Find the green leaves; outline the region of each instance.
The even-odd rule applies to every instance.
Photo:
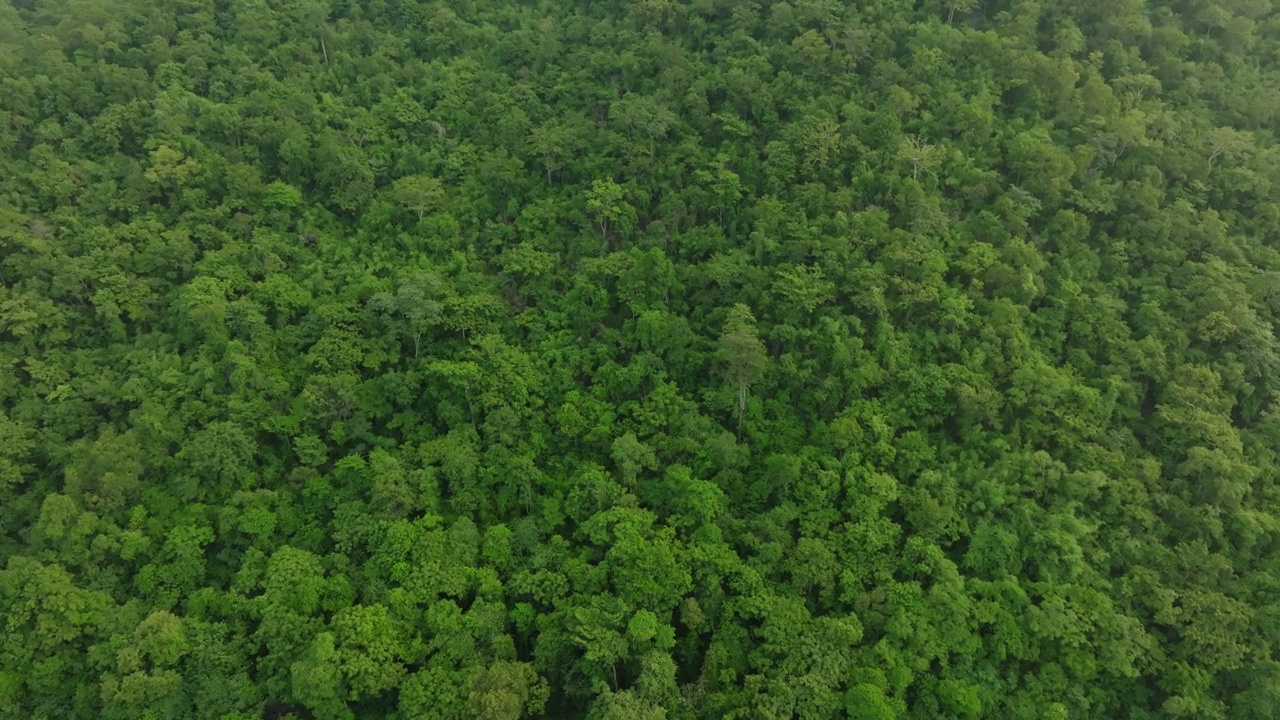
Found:
[[[678,120],[676,114],[654,98],[643,96],[637,93],[629,93],[611,104],[609,112],[610,119],[617,123],[627,134],[646,140],[651,158],[657,141],[665,137],[670,129]]]
[[[785,267],[779,270],[773,285],[773,291],[790,303],[806,312],[811,313],[817,308],[833,299],[835,292],[835,284],[825,279],[822,269],[812,266],[802,265],[793,267]]]
[[[291,210],[302,204],[302,194],[300,190],[286,183],[277,180],[263,187],[262,196],[263,207],[269,210]]]
[[[846,710],[851,720],[892,720],[900,716],[894,710],[890,701],[885,695],[882,689],[871,684],[863,683],[857,685],[850,689],[845,698]]]
[[[405,670],[402,660],[404,651],[400,641],[401,636],[386,608],[380,605],[366,606],[356,605],[341,610],[333,616],[333,632],[336,664],[347,684],[350,699],[355,700],[381,693],[398,685]]]
[[[267,566],[263,599],[267,604],[304,615],[314,614],[319,608],[320,600],[324,585],[324,570],[319,558],[307,551],[284,545],[273,553]]]
[[[624,200],[624,188],[611,179],[593,181],[591,188],[586,194],[586,202],[588,211],[595,216],[600,225],[602,236],[607,240],[610,228],[623,233],[630,231],[636,223],[636,210]]]
[[[196,161],[184,155],[181,151],[163,144],[151,151],[151,166],[143,175],[149,181],[163,187],[171,187],[180,185],[192,175],[199,167]]]
[[[614,440],[612,447],[612,456],[622,477],[623,484],[628,487],[634,487],[639,473],[643,470],[652,470],[657,468],[657,460],[653,450],[638,440],[633,432],[627,434]]]
[[[541,713],[550,691],[545,682],[538,676],[529,664],[499,661],[486,668],[474,670],[468,678],[466,688],[469,716],[482,720],[518,720],[523,717],[537,716]]]
[[[316,717],[326,720],[345,720],[354,717],[345,701],[346,695],[333,633],[324,632],[318,635],[304,656],[291,666],[292,697],[311,711]]]
[[[1265,3],[1204,0],[1172,13],[1158,3],[798,3],[594,3],[588,12],[565,4],[248,2],[195,5],[122,1],[3,4],[0,15],[0,707],[29,718],[516,718],[1269,717],[1276,705],[1280,346],[1277,34]]]
[[[763,344],[759,338],[754,315],[746,305],[738,304],[730,308],[719,341],[719,357],[727,368],[730,378],[736,383],[738,390],[738,431],[740,436],[746,408],[747,390],[750,384],[760,379],[768,366],[768,358]]]
[[[416,175],[397,179],[392,186],[392,197],[395,202],[405,209],[415,213],[420,222],[427,213],[440,208],[443,204],[445,197],[443,185],[437,178],[423,175]]]
[[[419,271],[400,281],[394,293],[385,292],[375,295],[370,302],[371,309],[384,316],[393,330],[412,343],[415,358],[419,357],[423,339],[435,328],[445,323],[445,303],[450,293],[443,279],[432,271]]]

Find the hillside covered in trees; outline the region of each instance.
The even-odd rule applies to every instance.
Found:
[[[1270,0],[635,0],[7,0],[0,3],[0,707],[2,716],[35,720],[820,719],[957,718],[1269,720],[1280,714],[1280,8]]]

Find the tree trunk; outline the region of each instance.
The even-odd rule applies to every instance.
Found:
[[[742,429],[745,410],[747,387],[746,379],[743,376],[739,381],[738,404],[738,414],[737,435],[739,440],[741,439]]]

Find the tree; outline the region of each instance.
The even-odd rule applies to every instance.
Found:
[[[498,661],[488,667],[473,672],[468,679],[466,689],[470,716],[482,720],[518,720],[522,717],[535,716],[541,713],[549,689],[529,664],[504,661]]]
[[[1211,172],[1217,160],[1224,157],[1228,159],[1253,147],[1253,139],[1246,134],[1229,127],[1220,127],[1211,129],[1206,135],[1205,142],[1208,167]]]
[[[425,175],[413,175],[397,179],[392,186],[392,192],[394,201],[404,208],[416,214],[420,223],[426,214],[440,208],[445,197],[443,185],[439,179]]]
[[[729,157],[723,153],[717,155],[707,168],[695,171],[695,178],[705,185],[710,196],[710,207],[717,210],[720,222],[723,226],[726,211],[731,211],[736,207],[743,193],[741,177],[728,167]]]
[[[657,141],[664,137],[677,120],[677,116],[664,105],[653,98],[633,93],[629,93],[611,105],[609,115],[616,122],[629,134],[644,139],[648,149],[649,159],[653,159]]]
[[[596,217],[601,229],[602,237],[607,240],[610,226],[623,231],[629,230],[636,220],[636,213],[633,207],[624,200],[624,188],[610,179],[593,181],[591,189],[586,193],[588,210]]]
[[[302,203],[303,197],[300,189],[281,181],[274,181],[262,188],[262,205],[269,210],[292,210]]]
[[[348,720],[354,716],[344,701],[346,693],[335,647],[334,634],[327,632],[317,635],[311,646],[303,657],[291,666],[292,695],[295,700],[305,706],[320,720]]]
[[[937,163],[941,157],[941,151],[937,146],[914,136],[905,136],[900,151],[900,155],[911,167],[913,179],[918,179],[920,173],[930,171]]]
[[[813,266],[802,265],[793,267],[785,267],[780,269],[772,286],[773,290],[795,306],[807,312],[812,312],[818,307],[830,301],[835,296],[835,285],[825,278],[821,269]]]
[[[397,333],[412,339],[415,359],[419,357],[422,337],[444,321],[444,300],[448,295],[447,285],[439,275],[430,271],[421,271],[412,274],[398,283],[395,292],[383,292],[376,295],[370,301],[371,308],[384,316]]]
[[[850,718],[857,720],[891,720],[898,717],[881,688],[867,683],[861,683],[850,689],[846,697],[846,708]]]
[[[948,11],[947,22],[949,24],[953,22],[954,17],[957,12],[964,14],[972,13],[977,8],[979,4],[977,0],[944,0],[943,7]]]
[[[103,678],[104,716],[114,718],[146,717],[151,718],[175,718],[189,716],[191,710],[182,686],[182,677],[176,669],[179,660],[190,651],[183,629],[183,620],[165,611],[156,611],[140,622],[133,634],[132,643],[120,649],[116,655],[116,673],[109,673]]]
[[[400,631],[395,625],[387,609],[381,605],[356,605],[340,610],[333,618],[335,662],[347,684],[350,699],[356,700],[378,694],[397,686],[405,671]]]
[[[5,684],[5,694],[18,699],[18,705],[39,712],[55,713],[58,707],[67,708],[67,689],[85,683],[95,683],[84,648],[100,639],[99,635],[114,604],[106,592],[77,587],[70,573],[56,565],[48,565],[24,556],[13,556],[0,571],[0,607],[7,630],[3,636]]]
[[[534,128],[529,136],[530,149],[540,158],[545,169],[546,182],[549,186],[553,181],[553,173],[561,170],[567,161],[573,157],[579,132],[575,123],[556,122],[544,124]]]
[[[768,357],[763,344],[759,338],[754,315],[746,305],[738,304],[730,308],[718,343],[719,355],[730,377],[737,384],[737,408],[738,412],[737,431],[740,436],[746,408],[747,392],[750,385],[761,378],[768,366]]]
[[[195,160],[188,157],[179,150],[162,144],[151,152],[151,166],[144,174],[147,180],[161,187],[172,190],[179,186],[196,172],[200,165]]]
[[[628,433],[616,439],[612,445],[612,456],[622,476],[623,484],[628,487],[634,487],[640,470],[657,468],[657,460],[653,450],[639,441],[634,433]]]
[[[591,710],[587,717],[591,720],[665,720],[669,717],[664,708],[638,697],[636,693],[628,690],[619,692],[607,692],[599,697],[592,705]]]

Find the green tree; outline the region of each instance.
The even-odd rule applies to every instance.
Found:
[[[420,223],[426,214],[440,208],[443,203],[445,196],[442,183],[437,178],[423,175],[415,175],[401,178],[395,181],[392,186],[393,200],[402,207],[416,214]]]
[[[346,693],[335,647],[334,634],[326,632],[318,634],[304,656],[291,666],[292,697],[317,717],[323,720],[345,720],[355,716],[344,701]]]
[[[400,632],[386,608],[381,605],[364,606],[356,605],[341,610],[333,617],[333,629],[336,665],[346,682],[352,701],[381,693],[397,686],[405,671]]]
[[[759,338],[754,315],[746,305],[738,304],[729,309],[718,343],[720,360],[724,363],[730,378],[737,385],[737,427],[740,436],[745,413],[748,387],[762,378],[768,366],[768,357],[762,342]]]
[[[600,226],[602,237],[607,240],[610,227],[623,232],[629,231],[636,221],[636,211],[625,199],[624,188],[610,179],[593,181],[591,189],[586,193],[588,210],[595,216]]]
[[[448,294],[448,288],[443,279],[433,272],[416,272],[398,283],[395,292],[385,292],[375,295],[370,302],[372,309],[385,317],[388,323],[396,333],[412,340],[415,358],[419,357],[422,338],[434,328],[444,323],[444,300]]]
[[[517,720],[522,717],[535,716],[541,713],[549,690],[543,680],[539,678],[529,664],[499,661],[488,667],[474,672],[468,679],[466,689],[470,716],[487,720]]]

